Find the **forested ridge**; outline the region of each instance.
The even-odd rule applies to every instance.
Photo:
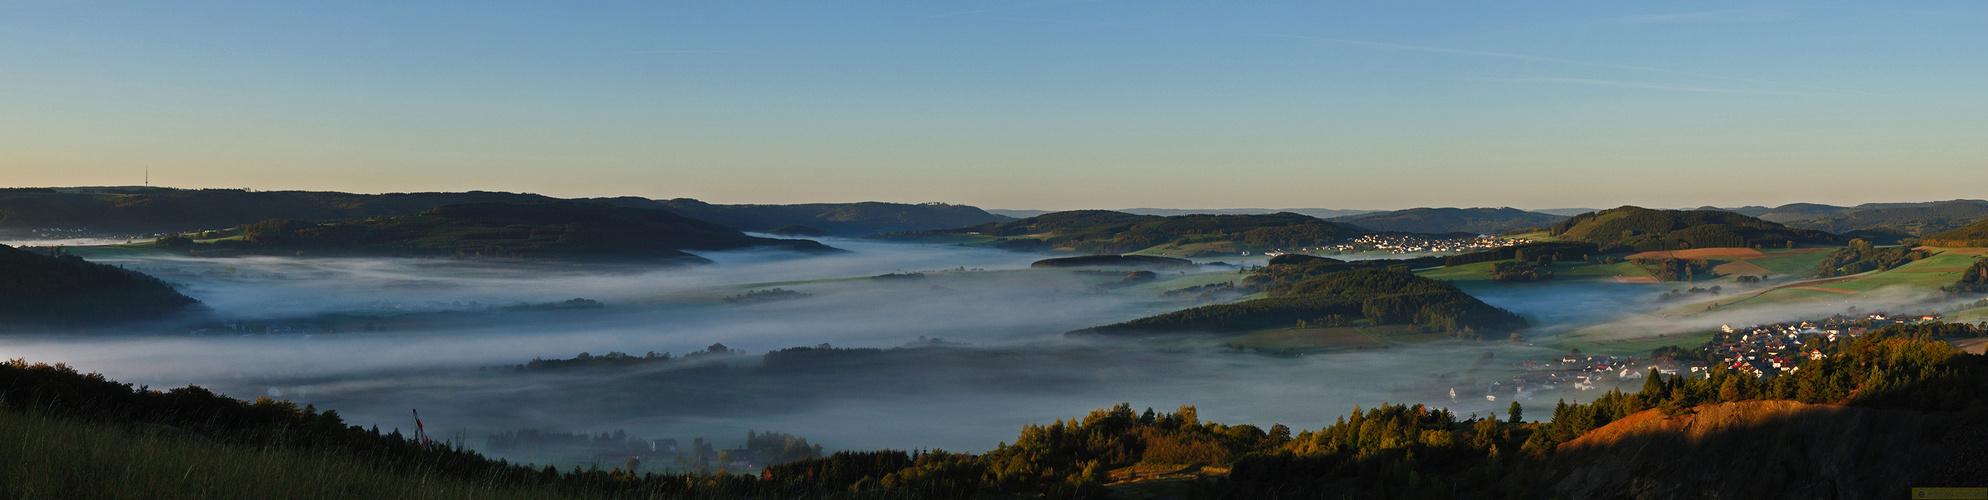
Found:
[[[185,237],[161,238],[157,243],[161,247],[201,254],[262,253],[321,255],[359,254],[499,258],[641,258],[696,259],[683,250],[727,250],[759,247],[818,252],[835,251],[814,241],[752,237],[719,224],[688,218],[661,210],[632,208],[594,203],[544,202],[540,203],[478,203],[442,206],[413,215],[318,222],[290,220],[269,220],[242,226],[242,237],[199,244]]]
[[[153,277],[113,266],[89,262],[79,257],[56,250],[43,250],[53,255],[0,245],[0,328],[26,323],[100,323],[161,317],[195,306],[199,302],[181,294],[165,283]]]
[[[1475,334],[1508,332],[1525,327],[1525,320],[1508,311],[1490,306],[1445,282],[1417,276],[1398,265],[1391,269],[1382,268],[1338,269],[1351,263],[1322,258],[1290,259],[1264,267],[1244,281],[1250,289],[1268,292],[1269,297],[1233,303],[1202,306],[1115,324],[1074,331],[1073,334],[1127,334],[1169,332],[1242,332],[1318,320],[1328,324],[1347,324],[1354,318],[1365,319],[1369,325],[1412,325],[1445,333],[1470,332]]]
[[[1563,240],[1596,244],[1601,252],[1671,250],[1718,247],[1788,247],[1801,244],[1840,244],[1843,238],[1822,231],[1798,229],[1735,213],[1715,210],[1654,210],[1630,206],[1578,215],[1549,227],[1550,234]]]
[[[1292,248],[1327,244],[1341,241],[1368,233],[1361,229],[1290,212],[1260,215],[1191,215],[1160,217],[1099,210],[1085,210],[1052,213],[1008,222],[989,223],[953,229],[881,236],[887,238],[915,237],[921,235],[961,235],[974,234],[999,237],[1040,236],[1048,245],[1093,254],[1117,254],[1131,252],[1165,244],[1186,244],[1211,241],[1232,241],[1259,248]]]

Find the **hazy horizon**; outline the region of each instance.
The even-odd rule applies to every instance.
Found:
[[[1988,34],[1978,28],[1988,9],[1974,2],[1931,3],[1900,10],[1851,3],[1382,5],[1288,3],[1213,5],[1098,1],[902,5],[781,3],[588,6],[460,3],[289,5],[254,3],[19,2],[0,5],[0,38],[12,49],[0,57],[0,172],[10,185],[114,185],[151,184],[367,192],[498,190],[565,196],[687,197],[722,203],[785,203],[871,200],[936,201],[1000,208],[1163,207],[1664,206],[1863,202],[1966,198],[1984,181],[1987,70],[1965,63]],[[1869,183],[1854,180],[1902,168],[1933,182]]]

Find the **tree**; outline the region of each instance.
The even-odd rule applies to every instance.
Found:
[[[1516,424],[1522,422],[1522,405],[1517,401],[1513,401],[1508,410],[1508,419],[1510,423]]]

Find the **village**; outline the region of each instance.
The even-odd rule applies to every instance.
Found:
[[[1368,252],[1382,252],[1393,254],[1443,253],[1447,252],[1460,253],[1531,243],[1530,239],[1516,238],[1505,238],[1487,235],[1460,237],[1445,237],[1441,235],[1401,234],[1379,234],[1362,236],[1342,244],[1303,248],[1292,251],[1269,252],[1273,256],[1285,253],[1330,254]]]
[[[1648,358],[1584,355],[1578,349],[1559,358],[1546,361],[1530,360],[1514,363],[1514,367],[1526,373],[1511,379],[1491,382],[1486,386],[1483,397],[1489,402],[1504,399],[1531,399],[1537,392],[1561,389],[1588,391],[1645,379],[1651,371],[1666,376],[1704,376],[1714,366],[1760,377],[1797,372],[1803,361],[1826,357],[1817,342],[1853,338],[1887,325],[1932,322],[1942,320],[1938,313],[1894,317],[1882,311],[1858,315],[1838,315],[1819,321],[1807,321],[1738,327],[1723,325],[1711,340],[1694,349],[1658,349]]]

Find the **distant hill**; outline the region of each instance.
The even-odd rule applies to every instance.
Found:
[[[1376,212],[1372,210],[1314,208],[1294,208],[1276,209],[1254,208],[1206,209],[1128,208],[1116,211],[1144,215],[1167,216],[1202,215],[1264,215],[1285,212],[1323,218],[1350,216]]]
[[[153,277],[107,265],[89,262],[77,256],[64,254],[56,256],[0,245],[0,327],[23,324],[89,324],[158,318],[195,307],[199,302],[185,296]]]
[[[1359,269],[1325,274],[1300,281],[1274,293],[1272,297],[1227,304],[1208,305],[1070,333],[1075,334],[1133,334],[1179,332],[1235,333],[1296,324],[1299,320],[1332,323],[1334,317],[1346,321],[1363,318],[1371,325],[1417,325],[1444,331],[1468,330],[1483,333],[1507,332],[1526,327],[1526,321],[1513,313],[1488,305],[1447,283],[1404,272],[1378,269]]]
[[[734,229],[664,211],[593,203],[542,202],[534,203],[478,203],[443,206],[408,216],[342,220],[322,223],[290,220],[270,220],[243,226],[241,238],[194,245],[163,241],[158,244],[171,247],[178,243],[193,253],[232,252],[319,255],[390,255],[519,258],[614,259],[668,259],[701,260],[683,250],[729,250],[749,248],[772,248],[811,252],[836,251],[813,241],[751,237]]]
[[[1844,241],[1841,237],[1821,231],[1797,229],[1732,212],[1703,210],[1656,210],[1630,206],[1574,216],[1549,228],[1552,235],[1564,240],[1597,244],[1602,252],[1668,250],[1715,247],[1783,246],[1791,242],[1798,244],[1835,244]]]
[[[790,205],[728,205],[712,204],[692,199],[648,200],[634,197],[602,201],[642,208],[659,208],[689,217],[713,222],[744,231],[767,231],[785,226],[796,225],[823,230],[838,236],[862,236],[881,233],[953,228],[984,223],[1010,221],[1014,218],[992,214],[972,206],[935,203],[912,204],[876,202],[796,204]]]
[[[1732,212],[1753,217],[1759,217],[1772,211],[1770,207],[1758,206],[1728,207],[1702,206],[1692,210],[1711,210]]]
[[[1988,220],[1983,220],[1955,229],[1926,235],[1922,240],[1922,244],[1929,246],[1956,247],[1988,247]]]
[[[1196,265],[1187,259],[1137,255],[1091,255],[1085,256],[1044,259],[1032,263],[1031,268],[1090,267],[1166,268],[1190,268]]]
[[[1801,204],[1779,207],[1760,218],[1782,223],[1792,227],[1818,230],[1842,234],[1857,231],[1867,231],[1879,233],[1897,233],[1922,236],[1958,228],[1980,220],[1988,219],[1988,200],[1951,200],[1938,202],[1866,204],[1853,207],[1833,207],[1825,205]]]
[[[269,219],[328,220],[413,214],[442,205],[483,202],[538,202],[555,200],[541,195],[474,191],[459,193],[399,193],[371,195],[330,192],[294,191],[253,191],[234,189],[183,190],[156,188],[107,188],[87,190],[73,189],[0,189],[0,229],[64,228],[82,229],[99,234],[157,234],[232,227]]]
[[[1568,218],[1563,216],[1507,208],[1420,208],[1331,218],[1332,222],[1350,224],[1361,228],[1378,231],[1426,233],[1455,233],[1498,234],[1509,230],[1547,226]]]
[[[162,234],[231,227],[271,219],[330,220],[407,215],[445,205],[487,202],[545,202],[562,200],[542,195],[494,192],[361,194],[305,191],[254,191],[235,189],[122,188],[30,188],[0,189],[0,230],[49,228],[82,229],[101,235]],[[764,231],[792,224],[822,229],[841,236],[857,236],[883,232],[947,228],[1012,219],[963,205],[878,203],[828,203],[785,205],[716,205],[685,198],[661,201],[635,197],[572,200],[653,209],[662,209],[748,231]]]
[[[1282,213],[1262,215],[1196,215],[1165,217],[1099,210],[1083,210],[1051,213],[1009,222],[990,223],[953,229],[928,231],[896,236],[939,235],[980,235],[1005,237],[1034,236],[1042,238],[1053,247],[1097,254],[1115,254],[1128,253],[1161,245],[1190,243],[1235,242],[1262,248],[1298,247],[1331,243],[1364,234],[1360,229],[1294,213]]]

